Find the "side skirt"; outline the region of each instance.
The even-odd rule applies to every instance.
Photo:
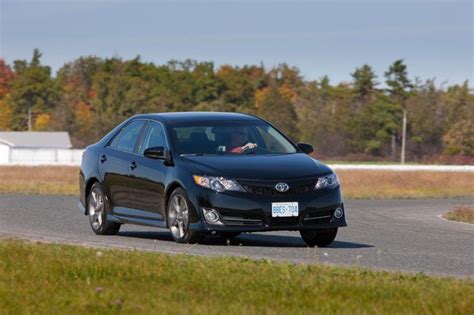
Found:
[[[166,228],[166,222],[162,220],[158,220],[141,218],[134,217],[122,216],[114,214],[108,214],[106,218],[112,222],[121,223],[121,224],[128,223],[146,226],[157,227],[162,228]]]

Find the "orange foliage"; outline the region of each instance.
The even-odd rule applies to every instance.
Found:
[[[279,92],[283,95],[282,96],[288,99],[293,102],[297,101],[298,97],[298,95],[295,90],[292,89],[289,85],[285,83],[282,87],[279,88]]]
[[[289,101],[294,102],[297,100],[298,96],[296,92],[287,85],[285,83],[283,86],[278,88],[279,93],[285,98],[287,98]],[[265,87],[265,88],[257,90],[255,93],[255,107],[258,109],[260,105],[263,101],[267,95],[269,91],[269,87]]]
[[[64,84],[63,89],[65,93],[72,93],[76,88],[76,87],[75,83],[70,80],[68,82]]]
[[[0,58],[0,98],[2,98],[7,95],[10,90],[11,84],[12,81],[15,75],[8,65],[6,65],[4,60]]]
[[[47,130],[51,119],[51,115],[46,113],[42,113],[38,115],[37,114],[34,125],[34,130],[39,131]]]
[[[83,132],[87,131],[92,125],[92,111],[89,105],[88,105],[83,102],[79,102],[75,107],[75,111],[76,123],[80,131]]]
[[[219,76],[225,76],[232,72],[233,71],[233,67],[229,65],[222,65],[217,71],[216,75]]]
[[[263,76],[264,74],[264,70],[261,68],[253,68],[250,70],[249,77],[251,80],[255,80]]]
[[[7,95],[2,99],[0,99],[0,131],[9,130],[10,130],[10,123],[12,116],[12,110],[8,104],[7,100],[9,96]]]
[[[268,87],[256,90],[255,95],[255,107],[258,109],[268,93]]]
[[[91,88],[88,92],[88,96],[90,100],[94,100],[96,97],[96,92],[92,89]]]

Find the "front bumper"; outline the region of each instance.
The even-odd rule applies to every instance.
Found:
[[[257,195],[246,192],[233,192],[219,193],[196,186],[189,196],[197,213],[196,220],[189,225],[192,230],[208,231],[245,232],[284,230],[323,229],[347,226],[345,211],[340,189],[328,189],[290,196],[267,196]],[[299,217],[272,218],[272,202],[299,202]],[[221,224],[210,224],[204,219],[203,208],[216,210],[219,214]],[[342,208],[344,212],[341,218],[334,217],[334,212],[337,208]]]

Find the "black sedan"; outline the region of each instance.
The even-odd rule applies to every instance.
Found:
[[[296,144],[268,122],[254,116],[234,113],[204,113],[190,112],[137,115],[123,122],[97,143],[87,147],[83,157],[80,174],[80,208],[89,218],[92,229],[96,234],[105,235],[117,234],[122,224],[128,223],[167,228],[176,242],[183,243],[197,242],[206,235],[233,237],[245,232],[284,230],[298,230],[306,243],[311,246],[328,246],[335,238],[339,227],[346,226],[344,207],[338,179],[331,169],[308,155],[314,150],[310,145],[301,143]]]

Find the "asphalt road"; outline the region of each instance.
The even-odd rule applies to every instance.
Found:
[[[204,244],[194,245],[182,245],[173,242],[167,230],[127,225],[123,225],[119,236],[96,236],[90,229],[87,217],[81,214],[77,207],[77,198],[60,196],[40,196],[0,195],[0,236],[13,236],[37,240],[105,247],[133,248],[142,250],[214,256],[229,255],[288,261],[298,263],[323,263],[349,265],[359,265],[373,268],[465,277],[474,277],[474,225],[443,220],[440,215],[458,205],[474,205],[474,199],[438,200],[364,200],[346,201],[346,208],[349,226],[340,230],[335,242],[328,248],[307,248],[297,232],[279,232],[244,234],[229,243],[210,240]]]

